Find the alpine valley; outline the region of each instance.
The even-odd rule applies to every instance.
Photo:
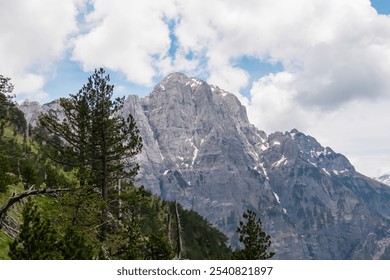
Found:
[[[177,200],[184,208],[196,211],[228,236],[233,247],[239,246],[236,229],[243,212],[248,209],[255,211],[263,224],[263,228],[272,238],[272,250],[276,253],[274,259],[390,259],[390,187],[357,172],[346,157],[319,143],[315,139],[296,130],[268,134],[249,123],[245,108],[234,95],[198,79],[189,77],[176,72],[163,79],[149,96],[142,98],[130,95],[126,100],[122,113],[125,117],[130,113],[135,118],[143,140],[143,152],[137,157],[141,167],[137,182],[165,200]],[[36,125],[39,112],[56,112],[61,118],[61,111],[57,100],[42,106],[35,102],[25,101],[20,107],[30,125]]]

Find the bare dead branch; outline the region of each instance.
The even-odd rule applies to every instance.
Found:
[[[67,192],[71,189],[36,189],[30,188],[30,189],[26,191],[19,194],[13,194],[13,196],[8,199],[7,203],[3,205],[0,209],[0,229],[2,228],[4,220],[6,216],[7,212],[11,206],[20,201],[24,198],[31,196],[40,195],[44,195],[57,194],[63,192]]]

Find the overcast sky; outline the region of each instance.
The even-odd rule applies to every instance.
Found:
[[[206,1],[188,0],[28,0],[0,0],[0,74],[12,78],[18,100],[31,99],[43,103],[79,90],[95,67],[104,67],[111,76],[118,95],[136,94],[142,96],[148,95],[158,81],[171,72],[180,72],[203,79],[235,94],[247,108],[251,122],[268,133],[296,128],[315,137],[320,143],[346,155],[359,171],[369,176],[377,176],[390,171],[390,16],[390,1],[384,0],[210,0]]]

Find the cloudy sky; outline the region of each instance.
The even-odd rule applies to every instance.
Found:
[[[95,67],[105,67],[110,74],[118,95],[136,94],[142,96],[149,94],[156,83],[171,72],[181,72],[207,81],[235,94],[247,108],[251,122],[268,133],[296,128],[315,137],[320,143],[346,155],[359,171],[369,176],[377,176],[390,171],[390,16],[390,1],[384,0],[213,0],[204,1],[190,0],[21,0],[0,0],[0,74],[12,78],[18,102],[27,98],[43,103],[79,90]]]

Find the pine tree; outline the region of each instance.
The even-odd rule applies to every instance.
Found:
[[[100,239],[105,241],[109,225],[109,211],[110,197],[115,191],[116,182],[120,179],[133,180],[138,171],[139,167],[133,160],[134,156],[140,152],[142,145],[142,140],[133,118],[130,114],[126,120],[119,115],[124,103],[124,97],[113,99],[113,92],[114,86],[109,84],[110,78],[101,67],[88,79],[88,83],[76,94],[67,99],[61,99],[60,104],[64,110],[65,117],[61,122],[53,113],[40,116],[40,124],[52,134],[63,140],[64,143],[49,142],[53,148],[52,159],[59,163],[78,168],[81,188],[86,187],[99,192],[101,201],[100,226]]]
[[[5,129],[8,128],[14,130],[14,137],[18,132],[22,133],[26,131],[27,125],[23,113],[18,109],[13,100],[13,96],[11,95],[14,86],[10,82],[11,79],[0,75],[0,193],[6,191],[8,185],[17,179],[18,175],[15,171],[15,164],[20,171],[20,158],[22,153],[15,144],[13,138],[10,139],[4,136]],[[26,166],[27,162],[23,159],[24,168]]]
[[[248,210],[243,214],[243,218],[246,219],[246,223],[240,220],[240,224],[236,231],[239,235],[239,241],[243,243],[244,248],[235,252],[233,257],[236,259],[247,260],[259,260],[268,259],[273,257],[275,253],[268,251],[271,244],[271,237],[262,230],[262,224],[260,219],[256,219],[256,213],[250,210]]]
[[[11,94],[13,90],[14,86],[10,82],[11,79],[3,76],[4,75],[0,75],[0,117],[4,117],[7,115],[9,107],[14,105]]]
[[[15,87],[9,81],[12,79],[2,76],[4,75],[0,75],[0,93],[4,95],[7,95],[13,91],[13,87]]]
[[[22,214],[23,218],[23,223],[21,227],[20,233],[16,239],[10,244],[10,250],[9,255],[12,259],[25,260],[61,259],[61,255],[59,251],[59,244],[56,232],[49,221],[42,219],[36,205],[30,200],[25,206]]]
[[[144,258],[150,260],[169,260],[173,258],[174,254],[174,253],[166,238],[151,233],[147,235],[147,238],[144,251]]]
[[[88,245],[83,235],[73,227],[66,227],[64,234],[60,232],[50,220],[39,212],[36,204],[30,199],[23,208],[22,218],[23,216],[23,223],[21,227],[20,233],[14,241],[10,245],[9,255],[11,259],[24,260],[45,260],[62,259],[77,260],[86,259],[84,260],[92,259],[93,255],[93,247]]]
[[[9,82],[10,78],[5,77],[2,75],[0,75],[0,137],[2,137],[4,132],[4,127],[7,122],[10,118],[10,109],[14,107],[14,103],[13,103],[11,94],[13,90],[13,85]]]
[[[89,79],[87,85],[84,89],[91,112],[92,119],[90,144],[91,144],[92,171],[93,177],[93,185],[100,189],[101,197],[103,201],[101,212],[101,219],[102,223],[101,232],[101,237],[103,241],[106,237],[108,222],[108,214],[109,210],[108,206],[110,193],[113,189],[119,179],[133,179],[137,173],[139,168],[138,164],[132,162],[131,159],[140,152],[141,146],[141,138],[133,118],[130,114],[126,121],[118,115],[124,104],[124,98],[116,98],[113,102],[112,98],[114,86],[109,84],[110,78],[105,73],[103,68],[93,74]]]

